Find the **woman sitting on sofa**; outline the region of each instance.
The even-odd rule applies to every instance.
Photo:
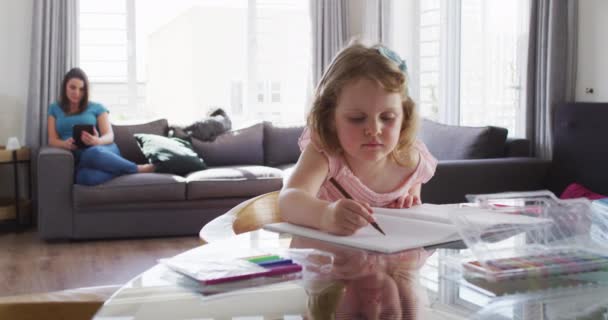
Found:
[[[154,172],[154,164],[138,165],[122,157],[118,148],[114,142],[114,136],[109,119],[109,111],[101,104],[89,101],[89,83],[86,75],[80,68],[72,68],[63,78],[59,100],[49,106],[48,115],[48,142],[50,146],[66,149],[72,151],[76,160],[76,165],[75,179],[77,184],[88,185],[95,185],[103,183],[119,175],[141,172]],[[74,125],[93,125],[93,134],[83,130],[79,137],[72,137]],[[77,145],[75,138],[80,138],[82,148]]]

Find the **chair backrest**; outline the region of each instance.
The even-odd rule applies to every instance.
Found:
[[[256,230],[267,224],[281,221],[278,208],[278,200],[279,190],[261,195],[243,202],[239,204],[224,214],[207,223],[200,231],[199,236],[202,240],[208,243],[233,236],[238,234]]]
[[[239,211],[235,213],[236,217],[232,225],[233,231],[237,234],[256,230],[267,224],[273,223],[281,221],[278,208],[278,200],[279,190],[256,197]]]

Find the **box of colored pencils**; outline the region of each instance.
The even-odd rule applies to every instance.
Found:
[[[168,259],[160,260],[166,265],[173,270],[185,275],[199,282],[200,284],[209,286],[258,278],[279,277],[300,272],[303,267],[289,259],[273,254],[265,254],[256,256],[233,259],[202,260]]]
[[[463,264],[465,271],[480,275],[487,279],[498,281],[536,277],[548,277],[560,275],[594,271],[604,271],[608,270],[608,256],[595,253],[583,250],[569,249],[514,257],[486,260],[483,264],[479,261],[470,261]]]

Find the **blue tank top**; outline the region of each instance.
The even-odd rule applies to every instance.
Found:
[[[71,137],[72,137],[72,127],[77,124],[87,124],[96,126],[98,132],[99,132],[99,128],[97,124],[97,117],[104,112],[110,113],[102,104],[91,102],[90,101],[86,108],[82,113],[70,115],[66,115],[65,113],[57,103],[54,103],[49,106],[48,115],[55,117],[56,129],[59,136],[63,141]]]

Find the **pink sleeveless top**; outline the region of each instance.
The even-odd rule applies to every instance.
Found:
[[[413,147],[419,154],[419,160],[415,169],[410,176],[406,178],[396,190],[386,193],[378,193],[370,189],[359,180],[350,169],[343,158],[338,156],[332,156],[324,152],[315,141],[311,139],[310,131],[307,127],[299,138],[299,146],[302,151],[310,142],[320,152],[326,156],[329,166],[329,171],[326,178],[319,191],[317,198],[329,201],[335,201],[344,198],[338,189],[329,182],[329,178],[333,177],[353,198],[367,203],[374,207],[386,207],[400,200],[408,195],[408,191],[415,185],[421,183],[425,183],[431,179],[436,169],[437,161],[430,153],[422,141],[416,140]]]

